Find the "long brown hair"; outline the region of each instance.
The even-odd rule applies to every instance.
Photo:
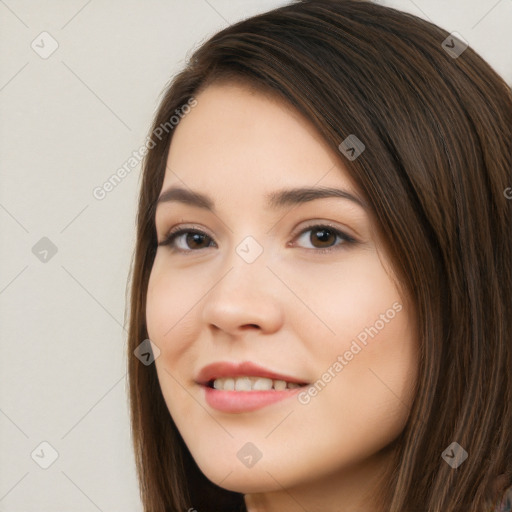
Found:
[[[156,201],[161,190],[172,133],[168,120],[187,102],[215,80],[237,80],[280,97],[311,121],[328,144],[334,149],[370,207],[401,283],[415,301],[420,349],[416,395],[406,427],[397,440],[396,458],[382,501],[383,512],[480,512],[490,510],[512,480],[512,203],[505,191],[512,187],[512,92],[502,78],[469,46],[458,56],[450,55],[443,43],[450,34],[433,24],[395,9],[359,0],[303,0],[231,25],[204,42],[167,88],[154,120],[151,133],[153,143],[145,158],[138,206],[136,243],[131,273],[128,361],[132,434],[142,501],[146,512],[245,510],[242,495],[216,487],[198,470],[165,405],[154,365],[145,366],[133,354],[137,346],[148,337],[145,320],[146,293],[157,244],[154,218]],[[365,144],[365,151],[355,160],[346,159],[337,146],[352,133]],[[455,470],[440,456],[455,441],[468,453],[468,458]],[[157,129],[167,123],[165,134]]]

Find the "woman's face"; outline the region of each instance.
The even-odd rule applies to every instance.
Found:
[[[330,491],[346,495],[370,483],[385,459],[381,451],[401,433],[412,403],[417,364],[417,344],[413,311],[395,285],[389,261],[358,191],[342,166],[344,156],[333,152],[303,117],[280,102],[238,85],[214,84],[197,96],[197,105],[175,126],[162,191],[168,199],[159,203],[155,218],[158,241],[163,242],[170,229],[184,229],[169,244],[158,247],[148,286],[146,318],[149,338],[161,351],[155,363],[162,392],[171,416],[199,467],[209,479],[224,488],[244,493],[282,493],[307,503],[325,498]],[[329,189],[341,191],[321,198],[317,191]],[[290,192],[310,187],[314,192]]]

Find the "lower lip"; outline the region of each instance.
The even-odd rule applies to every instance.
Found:
[[[219,390],[206,386],[202,386],[205,390],[205,397],[208,405],[217,410],[230,413],[238,413],[254,411],[287,398],[294,396],[302,390],[302,387],[281,391],[229,391]]]

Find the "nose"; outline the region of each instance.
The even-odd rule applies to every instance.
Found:
[[[220,330],[234,336],[240,335],[249,330],[259,330],[263,333],[268,334],[278,331],[282,326],[284,318],[283,301],[284,297],[283,290],[278,287],[280,283],[266,266],[262,258],[252,263],[247,263],[237,256],[230,260],[230,266],[207,294],[202,304],[201,319],[204,325],[215,331]]]

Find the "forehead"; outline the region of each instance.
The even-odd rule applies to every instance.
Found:
[[[255,192],[260,188],[271,188],[294,185],[312,186],[321,181],[322,186],[343,186],[355,189],[341,162],[339,155],[332,150],[309,121],[285,102],[275,97],[238,84],[223,83],[210,85],[196,97],[197,104],[175,127],[169,151],[163,188],[176,184],[215,191],[220,188],[245,189]]]

